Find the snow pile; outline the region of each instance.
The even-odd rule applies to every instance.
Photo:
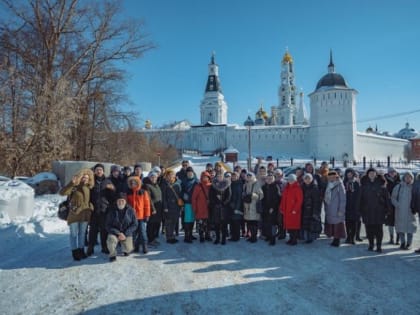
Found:
[[[20,216],[31,217],[33,212],[34,204],[34,190],[30,186],[20,181],[12,180],[10,181],[0,181],[0,212],[6,212],[8,217],[13,218]]]

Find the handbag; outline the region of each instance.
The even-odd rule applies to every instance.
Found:
[[[183,207],[184,206],[184,202],[182,198],[179,198],[178,194],[176,192],[173,188],[172,185],[169,185],[170,189],[172,190],[175,195],[177,199],[177,204],[179,207]]]
[[[71,195],[68,195],[66,200],[62,202],[58,205],[58,210],[57,215],[59,219],[64,220],[66,221],[68,217],[71,207],[72,209],[71,203],[71,199],[73,194],[76,190],[76,188],[73,188],[70,194]]]

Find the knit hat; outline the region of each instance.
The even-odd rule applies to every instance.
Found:
[[[338,176],[338,175],[337,171],[333,170],[328,172],[328,176]]]
[[[366,173],[367,174],[371,173],[369,172],[373,172],[377,173],[377,170],[374,168],[372,167],[368,169]]]
[[[194,172],[193,168],[190,166],[188,168],[187,166],[186,172]]]
[[[388,169],[388,173],[395,172],[396,172],[396,169],[392,167],[389,167]]]
[[[312,182],[313,178],[312,174],[308,173],[306,173],[303,177],[303,179],[309,178]]]
[[[151,171],[148,175],[149,179],[151,177],[158,177],[158,173],[153,171]]]
[[[279,169],[274,170],[274,174],[277,175],[283,175],[283,171],[282,170],[278,168]]]
[[[290,182],[295,182],[297,180],[297,176],[294,174],[289,174],[287,178],[287,181]]]
[[[115,171],[120,171],[120,168],[116,165],[112,165],[110,169],[111,173]]]
[[[96,170],[98,168],[102,168],[102,170],[105,170],[105,168],[103,164],[102,163],[98,163],[94,166],[93,170]]]
[[[153,167],[151,171],[157,173],[161,173],[161,168],[158,166],[154,166],[156,167]]]
[[[122,199],[126,200],[127,202],[127,194],[123,192],[120,192],[118,195],[117,200]]]

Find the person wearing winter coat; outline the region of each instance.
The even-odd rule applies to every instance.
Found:
[[[310,173],[306,173],[303,177],[303,183],[301,186],[303,194],[302,211],[302,224],[301,228],[306,243],[311,243],[317,238],[319,234],[322,230],[321,219],[321,199],[318,187],[313,177]]]
[[[400,237],[401,243],[400,249],[407,250],[411,248],[413,237],[413,235],[417,230],[415,214],[412,208],[412,192],[414,177],[411,172],[404,173],[403,181],[393,188],[391,200],[395,208],[395,228],[397,233]]]
[[[138,222],[133,209],[127,202],[127,195],[124,193],[120,193],[117,198],[116,202],[111,206],[109,211],[107,214],[106,226],[108,233],[107,242],[107,246],[110,252],[109,255],[109,260],[112,262],[116,260],[117,252],[116,248],[120,242],[124,256],[128,256],[133,250],[133,236],[137,228],[137,224]]]
[[[180,183],[176,180],[176,176],[174,171],[168,168],[165,173],[164,179],[161,184],[162,197],[163,205],[163,213],[165,224],[165,233],[166,239],[168,244],[174,244],[179,241],[175,238],[175,230],[176,226],[179,221],[181,209],[183,207],[183,203],[181,197],[181,187]]]
[[[275,182],[274,173],[269,170],[266,177],[265,183],[262,187],[263,194],[262,205],[263,229],[267,238],[267,241],[269,241],[269,245],[274,246],[275,244],[277,229],[277,225],[278,209],[280,202],[280,190]]]
[[[162,220],[163,211],[162,204],[162,193],[160,187],[158,183],[158,173],[152,172],[148,174],[149,183],[144,185],[144,187],[147,191],[149,195],[150,199],[151,214],[149,219],[147,223],[146,232],[147,232],[148,244],[152,246],[157,246],[161,243],[157,240],[159,236],[159,231]]]
[[[213,223],[216,235],[216,240],[215,238],[214,244],[219,244],[226,245],[227,225],[229,213],[229,205],[231,194],[230,181],[226,178],[224,176],[223,172],[219,171],[214,179],[209,191],[209,206],[211,222]],[[220,242],[220,233],[222,237]]]
[[[184,230],[185,234],[184,238],[184,242],[189,243],[193,243],[193,228],[195,220],[195,217],[192,205],[192,197],[194,189],[198,182],[196,176],[192,167],[188,167],[186,171],[186,179],[181,183],[182,193],[182,198],[184,202]]]
[[[414,214],[418,213],[419,219],[419,225],[420,223],[420,174],[418,174],[414,183],[413,182],[412,195],[412,201],[411,208]],[[420,254],[420,248],[416,250],[415,249],[415,253]]]
[[[356,232],[358,223],[360,220],[360,209],[359,211],[360,204],[360,200],[361,192],[360,185],[356,178],[356,173],[352,168],[348,168],[345,172],[344,179],[344,184],[346,195],[346,204],[345,219],[347,235],[347,238],[345,243],[354,245],[355,243]]]
[[[369,243],[368,251],[373,251],[375,238],[376,240],[376,252],[382,252],[383,226],[385,222],[385,216],[390,212],[390,196],[385,186],[387,181],[380,174],[379,176],[375,168],[369,168],[367,172],[361,179],[361,191],[360,210],[365,227]]]
[[[280,201],[283,192],[287,184],[287,180],[284,179],[283,171],[280,169],[276,169],[274,172],[276,185],[279,187],[280,195]],[[277,232],[278,240],[282,240],[286,238],[286,232],[283,226],[283,216],[279,211],[278,216]]]
[[[104,164],[99,163],[94,166],[94,185],[90,193],[91,203],[93,204],[94,208],[89,225],[88,246],[87,253],[88,257],[94,253],[94,247],[97,241],[98,232],[100,235],[101,253],[109,254],[106,243],[107,238],[106,223],[106,217],[108,208],[115,199],[116,188],[109,179],[104,176]]]
[[[124,192],[124,189],[125,185],[123,181],[123,177],[121,176],[121,172],[120,168],[116,165],[112,165],[110,169],[110,175],[108,178],[115,188],[115,191],[113,191],[112,198],[110,201],[113,204],[116,200],[120,192]]]
[[[138,222],[137,227],[134,236],[134,251],[139,253],[140,245],[142,245],[142,250],[145,255],[148,251],[147,224],[151,214],[151,209],[149,193],[144,189],[142,187],[142,183],[141,179],[137,176],[130,176],[128,180],[127,203],[133,208]]]
[[[231,236],[228,240],[236,242],[240,240],[241,227],[243,220],[243,207],[242,198],[243,184],[241,180],[240,181],[240,176],[238,172],[233,172],[231,178],[231,193],[232,193],[229,204],[229,208],[231,216]]]
[[[192,206],[194,213],[195,218],[197,222],[197,226],[199,233],[199,238],[201,244],[206,240],[208,241],[212,241],[212,238],[210,237],[209,224],[209,192],[211,185],[211,176],[207,171],[203,171],[200,176],[200,182],[194,188],[192,196]]]
[[[279,208],[279,212],[283,215],[283,223],[284,229],[288,231],[289,235],[289,240],[285,243],[292,246],[297,245],[298,234],[301,227],[301,215],[303,199],[303,193],[301,188],[297,180],[297,176],[294,174],[290,174],[287,178],[287,184],[283,192]]]
[[[389,169],[388,167],[388,173],[384,175],[386,182],[386,187],[390,196],[391,196],[393,189],[401,182],[400,175],[394,168],[390,167]],[[389,236],[389,244],[394,244],[395,219],[395,208],[393,204],[390,204],[390,210],[389,215],[388,213],[385,220],[385,224],[388,226]],[[399,235],[397,232],[396,236],[396,240],[395,244],[399,246]]]
[[[346,196],[344,187],[343,183],[341,179],[336,171],[330,171],[328,174],[328,182],[327,187],[325,192],[324,201],[326,221],[325,226],[325,232],[328,237],[333,237],[333,242],[332,240],[331,246],[340,247],[340,238],[346,238],[345,221],[346,200]]]
[[[72,181],[62,188],[60,192],[61,195],[69,196],[70,210],[67,219],[67,224],[69,225],[70,233],[70,245],[72,252],[72,256],[74,260],[78,261],[87,257],[84,250],[85,244],[85,239],[87,227],[93,210],[93,206],[90,201],[90,190],[94,185],[94,173],[89,169],[83,169],[73,176]]]
[[[251,236],[246,240],[252,243],[257,242],[258,227],[258,223],[260,219],[260,212],[259,206],[262,210],[261,200],[263,199],[263,193],[261,188],[254,174],[250,172],[247,175],[247,180],[245,184],[244,184],[242,197],[244,210],[244,218],[247,224],[247,227],[251,234]]]

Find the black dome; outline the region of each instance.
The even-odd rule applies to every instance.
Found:
[[[317,89],[321,88],[322,87],[330,87],[337,86],[348,87],[347,84],[344,79],[343,76],[337,73],[329,73],[325,75],[318,81],[316,88]]]

